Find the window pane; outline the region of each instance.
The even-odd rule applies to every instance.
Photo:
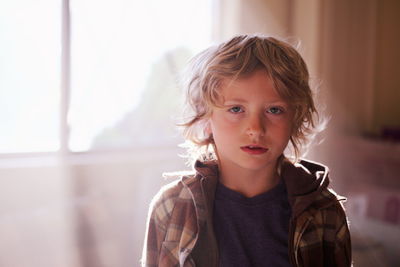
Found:
[[[76,0],[71,2],[72,40],[72,80],[71,107],[69,115],[71,130],[70,148],[74,151],[108,148],[125,148],[140,145],[156,145],[176,143],[179,139],[174,129],[174,118],[180,106],[181,93],[178,88],[177,83],[179,73],[193,54],[209,44],[211,32],[211,1],[183,0],[157,0],[143,1],[121,0],[110,1],[102,0]]]
[[[58,134],[59,126],[60,67],[60,1],[48,0],[13,0],[11,1],[0,1],[0,134],[0,153],[33,152],[56,151],[59,146]]]

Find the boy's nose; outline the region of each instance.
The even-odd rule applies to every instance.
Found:
[[[245,133],[251,137],[257,137],[257,138],[264,135],[265,133],[265,124],[262,118],[258,117],[255,117],[250,119],[248,126]]]

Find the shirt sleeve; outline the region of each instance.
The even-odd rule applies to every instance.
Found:
[[[335,266],[342,267],[348,267],[352,266],[351,241],[350,233],[347,219],[342,203],[339,209],[339,226],[336,232],[336,238],[334,256],[336,264]]]
[[[162,195],[158,194],[154,198],[150,206],[147,220],[146,225],[146,230],[141,262],[141,267],[149,267],[158,266],[161,247],[166,235],[165,217],[168,216],[162,211],[165,211]]]

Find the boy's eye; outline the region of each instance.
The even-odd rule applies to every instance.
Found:
[[[268,113],[275,114],[281,114],[283,111],[283,109],[279,107],[272,107],[268,109]]]
[[[232,113],[239,113],[243,112],[242,108],[238,106],[237,106],[230,108],[228,111]]]

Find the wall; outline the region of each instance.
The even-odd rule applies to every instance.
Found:
[[[0,166],[0,250],[0,266],[35,267],[119,267],[138,266],[144,239],[145,225],[149,203],[161,186],[171,181],[162,177],[163,172],[187,169],[178,155],[184,151],[174,148],[160,148],[155,151],[149,149],[132,153],[109,153],[77,155],[60,160],[33,159],[28,163],[26,159],[20,160],[16,159]]]
[[[340,0],[338,1],[323,1],[321,12],[322,19],[321,44],[321,76],[325,82],[326,99],[329,103],[329,112],[332,116],[332,122],[339,131],[354,135],[379,134],[382,126],[400,126],[400,108],[396,101],[400,96],[400,72],[396,65],[400,56],[398,48],[400,43],[400,34],[398,30],[400,26],[400,20],[396,17],[400,12],[400,2],[387,0],[383,1],[370,0],[362,1],[350,1]]]
[[[255,33],[260,33],[284,37],[286,37],[291,30],[290,18],[291,12],[289,3],[292,1],[288,0],[271,0],[267,1],[261,0],[252,0],[251,2],[242,0],[218,0],[218,6],[217,15],[219,19],[215,24],[217,30],[216,41],[222,41],[228,39],[236,34]]]
[[[68,198],[69,181],[64,168],[57,162],[46,163],[44,158],[40,164],[35,158],[34,162],[25,160],[18,166],[1,166],[0,171],[0,251],[0,265],[5,267],[12,266],[24,267],[37,266],[54,266],[61,267],[80,266],[74,244],[75,237],[71,217],[74,212],[75,201]]]
[[[400,53],[399,49],[400,45],[400,21],[399,17],[400,11],[400,1],[390,0],[377,1],[377,11],[376,44],[376,75],[373,106],[373,127],[372,131],[376,133],[383,127],[388,126],[394,127],[395,126],[400,127],[400,106],[398,103],[400,99],[400,70],[399,66],[400,58]]]

